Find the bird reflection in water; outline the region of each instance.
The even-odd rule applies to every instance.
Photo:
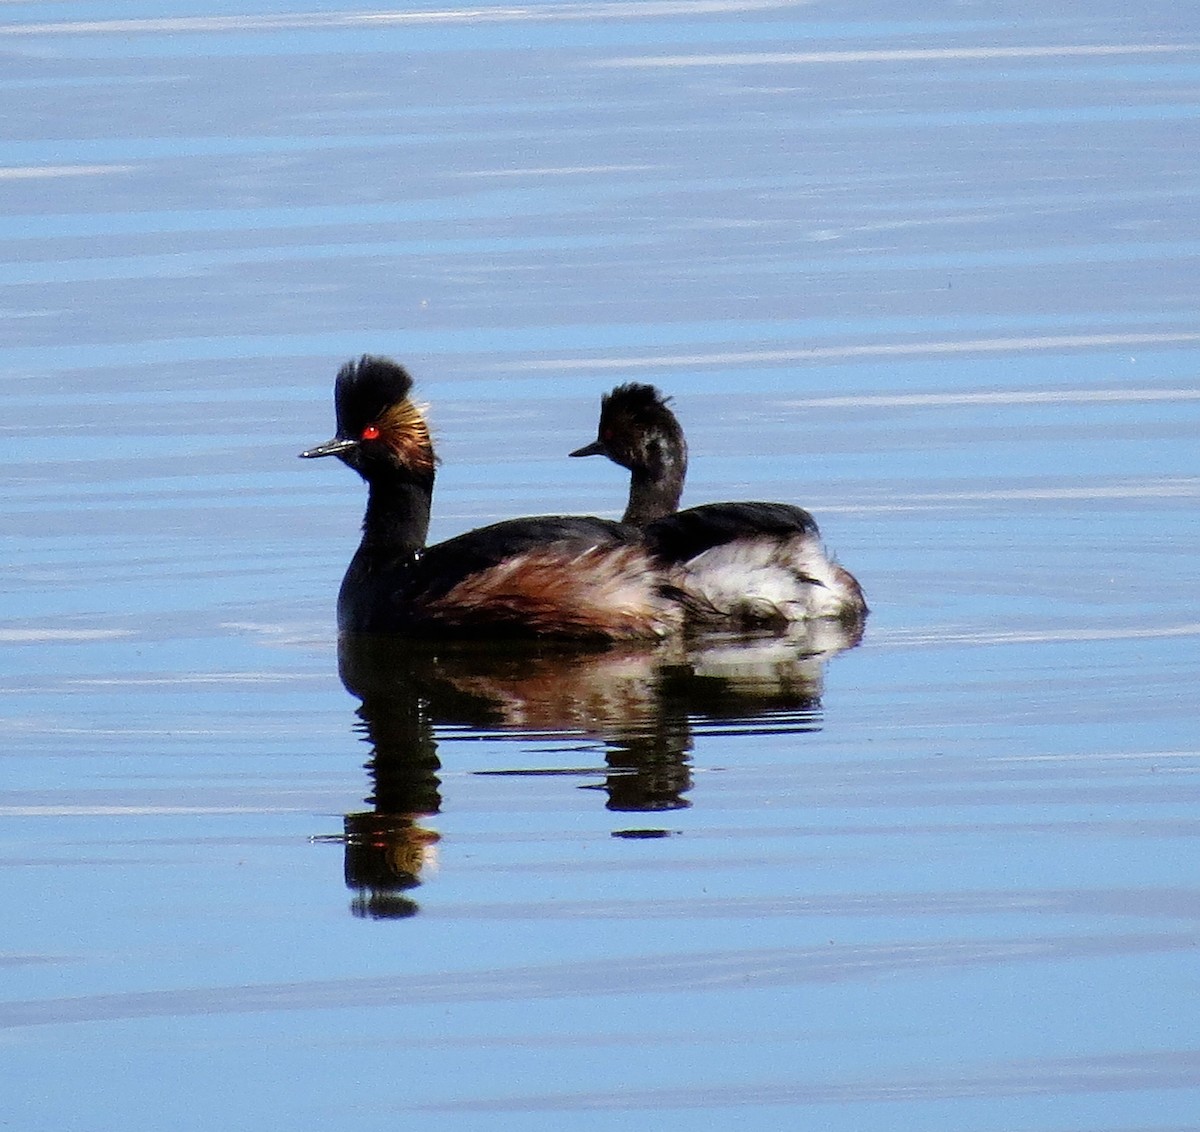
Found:
[[[863,626],[821,621],[804,623],[784,634],[718,635],[601,647],[521,642],[424,642],[401,638],[345,635],[339,640],[339,671],[345,687],[360,700],[358,728],[373,750],[366,767],[373,786],[369,810],[345,815],[345,883],[355,894],[353,914],[367,918],[403,918],[419,910],[409,894],[436,856],[439,834],[423,823],[441,810],[436,726],[462,727],[477,731],[589,737],[605,744],[605,768],[596,772],[604,780],[586,787],[604,792],[608,811],[642,815],[664,814],[690,806],[690,754],[697,724],[764,726],[796,733],[818,730],[824,664],[830,657],[859,643]],[[664,837],[672,832],[659,821],[625,822],[612,836],[630,838]],[[483,774],[538,773],[511,769]]]

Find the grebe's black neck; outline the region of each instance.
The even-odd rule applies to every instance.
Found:
[[[640,528],[677,511],[687,471],[687,446],[681,426],[669,406],[669,400],[653,385],[627,383],[616,387],[602,398],[597,440],[569,454],[574,457],[603,455],[631,472],[630,492],[623,522]]]
[[[425,547],[428,533],[433,483],[432,474],[427,481],[415,480],[409,476],[384,476],[368,478],[369,493],[363,524],[363,535],[360,549],[368,552],[402,556],[414,556]]]
[[[655,446],[654,458],[632,466],[628,503],[622,521],[639,528],[676,511],[682,494],[687,467],[686,452],[666,446]]]

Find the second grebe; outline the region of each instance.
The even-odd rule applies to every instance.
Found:
[[[492,635],[546,636],[616,640],[661,637],[677,626],[681,613],[660,591],[660,573],[634,530],[605,519],[569,516],[543,516],[510,520],[468,532],[431,547],[425,547],[435,473],[435,456],[426,420],[410,397],[413,381],[403,367],[388,358],[365,356],[339,370],[334,391],[338,433],[332,440],[301,453],[304,458],[336,456],[362,476],[369,490],[361,543],[347,570],[338,597],[338,627],[345,633],[410,633],[435,636]]]
[[[826,555],[816,523],[807,511],[789,504],[756,502],[715,503],[677,511],[687,471],[687,447],[683,432],[665,397],[654,386],[632,383],[618,386],[602,398],[597,440],[573,452],[571,456],[603,455],[631,472],[629,501],[622,521],[642,529],[646,543],[665,570],[689,617],[695,621],[775,624],[822,618],[859,619],[868,608],[856,578]]]

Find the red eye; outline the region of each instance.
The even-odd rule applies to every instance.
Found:
[[[605,428],[602,432],[601,437],[606,442],[613,440],[613,430],[609,428]]]
[[[361,436],[361,440],[366,441],[377,440],[380,436],[380,432],[379,428],[373,425],[367,425],[362,431]]]

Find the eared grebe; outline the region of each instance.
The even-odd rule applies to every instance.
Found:
[[[497,523],[425,548],[436,462],[426,420],[410,398],[412,380],[404,368],[388,358],[365,356],[338,371],[335,390],[337,433],[331,441],[301,453],[306,459],[334,455],[362,475],[369,489],[361,543],[348,568],[338,596],[338,627],[344,633],[407,633],[438,636],[487,635],[549,636],[614,640],[662,637],[677,625],[681,613],[660,590],[660,574],[634,529],[599,518],[563,516],[530,517]]]
[[[755,502],[715,503],[677,511],[687,471],[687,447],[682,429],[663,394],[648,384],[623,384],[603,396],[597,440],[573,452],[571,456],[603,455],[631,472],[628,506],[622,520],[643,530],[645,540],[692,621],[770,625],[821,618],[859,619],[868,612],[862,591],[854,576],[826,556],[816,522],[806,510],[788,504]]]

